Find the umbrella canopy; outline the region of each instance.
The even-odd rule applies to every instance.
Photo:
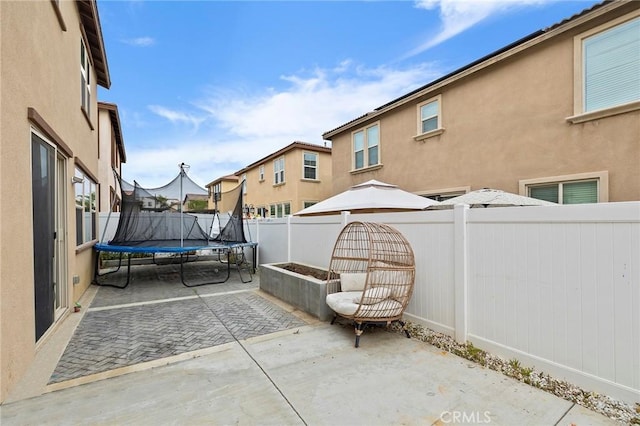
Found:
[[[443,201],[434,208],[450,208],[457,204],[467,204],[473,207],[496,207],[519,206],[543,206],[558,205],[555,203],[511,193],[500,190],[486,188],[474,191]]]
[[[438,202],[403,190],[394,185],[372,180],[364,183],[355,185],[343,192],[295,213],[293,215],[301,216],[324,215],[338,214],[342,211],[350,211],[354,213],[365,213],[382,212],[423,210],[430,206],[439,204]]]

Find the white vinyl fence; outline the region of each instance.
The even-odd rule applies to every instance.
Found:
[[[519,207],[474,209],[458,205],[455,209],[404,213],[294,217],[270,220],[250,221],[248,225],[253,241],[258,241],[258,263],[298,262],[326,268],[337,236],[346,223],[354,221],[383,222],[398,229],[411,243],[416,259],[416,283],[413,296],[405,314],[408,319],[507,359],[517,358],[522,364],[567,380],[586,389],[606,394],[628,402],[640,402],[640,202],[542,207]]]

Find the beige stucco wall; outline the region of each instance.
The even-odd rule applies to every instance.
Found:
[[[330,196],[332,185],[331,181],[332,169],[332,157],[331,153],[315,151],[313,149],[295,148],[283,153],[285,160],[285,184],[274,185],[274,176],[273,159],[267,160],[246,171],[247,179],[247,192],[245,198],[245,203],[257,207],[265,207],[268,211],[271,204],[291,203],[291,214],[302,209],[305,201],[320,201]],[[303,179],[303,152],[318,152],[318,180]],[[264,165],[264,180],[260,181],[259,176],[260,165]]]
[[[98,208],[100,212],[107,212],[111,210],[110,199],[110,187],[114,187],[115,180],[111,168],[111,150],[112,142],[114,137],[112,129],[112,124],[109,111],[99,108],[98,115],[99,153],[100,153],[98,173],[97,177],[101,183],[99,192],[100,194]]]
[[[31,180],[31,160],[30,123],[27,117],[28,107],[34,108],[73,152],[93,173],[97,175],[97,133],[90,128],[80,109],[80,92],[79,57],[81,36],[79,18],[75,2],[60,2],[60,8],[68,30],[63,32],[50,2],[4,2],[0,3],[0,48],[2,56],[0,74],[0,197],[3,201],[0,206],[0,401],[3,401],[33,360],[36,349],[35,345]],[[78,298],[90,283],[91,253],[90,249],[76,257],[75,234],[74,193],[71,181],[74,170],[74,159],[67,160],[65,183],[67,227],[66,231],[68,268],[67,285],[69,290],[67,304]],[[92,72],[92,120],[96,127],[96,75]],[[72,275],[80,275],[81,283],[73,288]]]
[[[607,171],[609,179],[608,201],[640,200],[640,110],[573,125],[564,119],[574,115],[574,43],[573,36],[604,20],[600,19],[594,23],[560,35],[444,87],[372,120],[380,122],[380,160],[384,167],[362,173],[351,173],[351,133],[356,127],[333,138],[333,193],[338,193],[357,183],[375,179],[401,186],[405,190],[422,193],[460,187],[475,189],[486,187],[519,193],[519,180]],[[417,135],[417,103],[441,94],[443,134],[422,141],[412,139]]]

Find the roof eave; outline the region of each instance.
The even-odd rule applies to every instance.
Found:
[[[106,54],[97,7],[96,0],[76,0],[76,3],[81,21],[88,39],[89,47],[97,77],[97,83],[106,89],[110,88],[111,83]]]
[[[103,109],[109,112],[115,134],[116,141],[116,145],[119,151],[122,163],[126,163],[126,154],[123,137],[122,135],[121,124],[117,105],[112,103],[102,102],[98,101],[98,109]]]
[[[240,170],[234,173],[236,176],[240,175],[271,159],[278,157],[289,151],[296,149],[305,149],[313,151],[320,152],[331,153],[332,149],[329,147],[298,141],[294,141],[294,142],[284,147],[279,150],[264,157],[259,160],[254,162]]]
[[[566,31],[622,5],[633,0],[621,0],[617,1],[605,0],[575,15],[547,28],[539,30],[454,71],[375,109],[375,110],[322,134],[323,139],[329,140],[333,137],[350,129],[360,125],[391,110],[414,100],[426,94],[492,65],[535,45]]]

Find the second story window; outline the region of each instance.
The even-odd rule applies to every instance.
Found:
[[[373,166],[379,164],[379,126],[378,123],[357,131],[352,134],[353,150],[353,165],[355,170]]]
[[[580,63],[582,68],[581,89],[582,102],[577,107],[576,113],[586,113],[640,101],[640,15],[614,26],[608,24],[580,36],[578,48],[581,53]]]
[[[242,177],[243,185],[242,189],[243,191],[243,195],[246,195],[247,193],[247,175],[245,174],[244,173]]]
[[[318,178],[317,172],[318,158],[318,154],[310,152],[303,152],[303,158],[304,166],[303,175],[304,179],[308,179],[317,180]]]
[[[419,133],[426,133],[435,130],[439,128],[439,100],[433,100],[423,104],[419,105],[420,124]]]
[[[91,90],[90,73],[90,69],[89,54],[87,50],[84,42],[81,38],[80,64],[81,80],[81,107],[89,117],[90,115]]]
[[[261,165],[259,168],[259,181],[264,181],[264,165]]]
[[[274,175],[274,183],[275,185],[284,183],[285,179],[285,161],[284,157],[281,157],[273,161]]]

